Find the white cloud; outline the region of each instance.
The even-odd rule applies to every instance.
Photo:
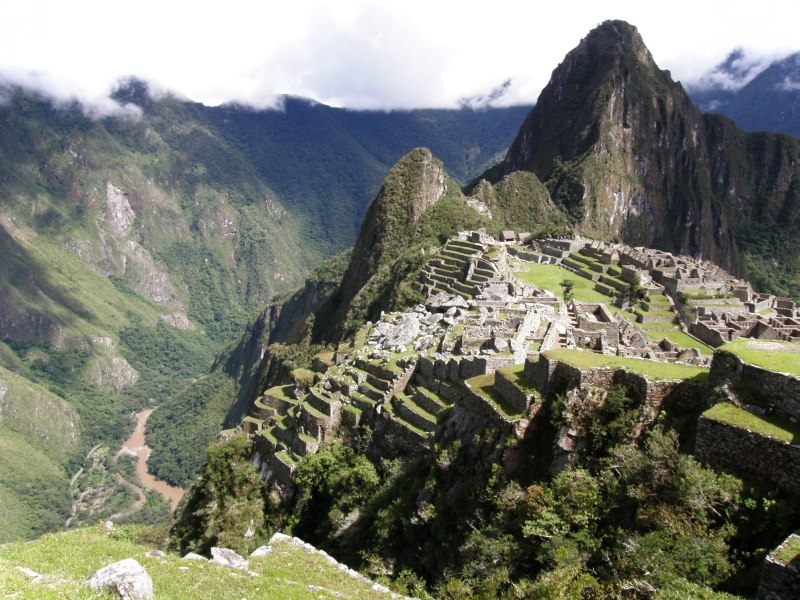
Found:
[[[10,93],[9,86],[19,86],[40,95],[53,101],[56,106],[64,108],[77,103],[86,115],[92,118],[101,118],[110,116],[137,119],[143,115],[140,107],[129,103],[120,103],[109,97],[110,88],[102,90],[95,90],[85,87],[74,81],[51,73],[19,69],[9,68],[0,71],[0,88],[8,88],[4,91],[0,89],[0,104],[7,104],[9,97],[2,95]]]
[[[743,0],[722,0],[716,3],[675,0],[667,7],[638,0],[593,1],[574,0],[568,4],[526,0],[496,0],[492,3],[456,4],[431,0],[362,0],[267,2],[235,0],[209,5],[170,0],[142,0],[134,5],[96,0],[28,0],[21,2],[4,1],[0,33],[0,72],[29,74],[21,79],[53,83],[52,94],[100,102],[120,76],[134,75],[179,94],[209,104],[238,101],[261,107],[274,106],[279,93],[309,96],[329,104],[359,108],[404,108],[428,106],[457,106],[460,99],[485,97],[509,79],[511,83],[493,104],[533,103],[562,57],[595,25],[608,18],[621,18],[638,26],[657,63],[682,81],[696,81],[725,58],[732,48],[744,45],[751,56],[779,56],[798,49],[796,30],[800,7],[795,1],[762,0],[757,7]]]

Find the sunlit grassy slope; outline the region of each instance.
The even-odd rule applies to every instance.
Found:
[[[144,556],[154,548],[128,541],[125,535],[110,537],[98,526],[65,533],[47,535],[31,544],[15,543],[0,548],[0,594],[4,597],[20,597],[34,600],[108,598],[106,594],[96,594],[84,587],[83,582],[95,571],[119,560],[133,558],[143,566],[153,580],[155,597],[169,599],[270,598],[293,599],[342,597],[363,599],[387,597],[371,589],[370,585],[335,569],[319,554],[306,552],[287,542],[276,542],[270,555],[249,560],[249,571],[234,571],[206,561],[182,560],[179,555],[168,554],[161,558]],[[48,582],[32,584],[30,578],[18,570],[18,565],[51,577]]]

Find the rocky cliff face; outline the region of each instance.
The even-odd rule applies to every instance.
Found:
[[[547,187],[554,201],[568,212],[580,233],[602,237],[620,235],[630,244],[654,246],[711,260],[744,275],[742,249],[752,255],[752,246],[744,247],[745,230],[762,226],[773,227],[793,237],[800,151],[800,141],[788,136],[745,133],[724,117],[702,114],[691,102],[680,83],[673,82],[669,72],[658,68],[635,27],[620,21],[607,21],[592,31],[559,64],[508,152],[499,172],[503,176],[521,170],[534,172]],[[773,257],[779,261],[791,254],[783,244]],[[797,265],[785,265],[794,274]]]

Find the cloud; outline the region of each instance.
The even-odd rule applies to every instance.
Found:
[[[32,70],[6,68],[0,72],[0,88],[5,89],[0,95],[0,104],[8,103],[12,87],[18,87],[50,100],[57,108],[66,109],[77,105],[87,117],[98,119],[111,116],[130,119],[139,119],[142,115],[142,108],[132,103],[121,103],[109,97],[109,90],[92,90],[68,78],[45,72]]]
[[[512,80],[508,79],[487,94],[468,97],[463,98],[458,101],[459,106],[463,108],[481,109],[498,105],[502,101],[503,97],[507,95],[512,85]]]
[[[250,0],[230,0],[218,7],[197,6],[188,11],[185,2],[141,0],[133,11],[126,3],[100,3],[95,0],[6,2],[0,45],[0,73],[14,71],[13,80],[60,98],[76,99],[93,114],[113,114],[125,108],[104,101],[121,75],[131,74],[181,96],[210,105],[238,103],[260,108],[280,108],[281,94],[310,97],[330,105],[372,109],[458,107],[460,101],[497,106],[534,103],[557,63],[597,24],[612,17],[626,20],[638,27],[658,64],[685,82],[701,81],[737,44],[748,44],[740,65],[730,64],[733,71],[716,73],[703,83],[730,89],[755,72],[750,57],[768,59],[776,48],[797,50],[796,22],[776,0],[762,0],[756,12],[747,0],[727,0],[724,4],[674,0],[669,11],[655,4],[631,0],[594,1],[576,0],[568,7],[569,18],[564,18],[564,6],[554,3],[496,0],[490,8],[483,4],[459,5],[428,0],[337,0],[299,0],[255,3]],[[498,98],[491,95],[498,86],[504,88]]]
[[[783,82],[777,85],[778,89],[785,91],[795,91],[800,90],[800,81],[798,81],[789,76],[788,75]]]
[[[327,9],[311,17],[307,32],[302,38],[283,43],[274,50],[267,61],[246,73],[235,85],[241,89],[247,89],[247,95],[243,100],[260,107],[274,106],[276,95],[282,93],[313,98],[325,104],[360,109],[412,108],[423,106],[434,106],[454,101],[446,97],[442,75],[453,57],[451,50],[425,38],[411,24],[391,13],[387,7],[368,5],[359,10],[351,22],[341,22]]]
[[[694,90],[716,90],[737,91],[746,85],[767,68],[777,57],[773,55],[759,55],[740,47],[730,52],[725,60],[716,65],[713,69],[694,81],[690,81],[687,85]]]

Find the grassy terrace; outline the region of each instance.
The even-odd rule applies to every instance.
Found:
[[[494,374],[490,373],[469,379],[466,382],[474,392],[482,396],[504,417],[509,420],[524,418],[524,413],[517,412],[515,408],[506,401],[494,388]]]
[[[162,558],[146,557],[145,553],[153,548],[105,535],[100,525],[46,536],[29,544],[18,542],[0,548],[0,596],[39,600],[60,598],[101,600],[111,598],[110,594],[96,594],[82,584],[94,571],[125,558],[134,558],[145,568],[152,579],[156,598],[187,599],[240,598],[280,598],[288,600],[329,597],[334,593],[349,598],[381,598],[387,596],[371,589],[370,585],[350,577],[347,573],[337,571],[320,555],[306,552],[286,542],[273,544],[273,552],[267,556],[251,559],[249,570],[259,575],[252,577],[206,561],[183,560],[177,555],[169,553]],[[32,584],[27,576],[16,569],[17,564],[65,581],[57,585],[52,583]],[[140,528],[127,526],[122,530],[134,537]],[[324,587],[326,591],[314,593],[308,590],[309,585]]]
[[[708,380],[708,369],[700,367],[658,362],[649,360],[602,355],[587,351],[577,350],[560,349],[544,352],[546,358],[560,360],[581,369],[588,369],[594,367],[611,367],[615,368],[624,367],[634,372],[644,375],[653,380],[693,380],[703,382]]]
[[[538,393],[536,388],[531,380],[524,375],[524,363],[522,364],[497,369],[503,375],[514,385],[524,393],[529,394],[534,393]]]
[[[775,556],[778,560],[784,564],[792,564],[796,566],[800,566],[800,536],[794,535],[789,538],[788,544],[777,552]]]
[[[665,330],[660,330],[655,327],[642,327],[653,341],[659,341],[666,337],[671,341],[680,345],[681,348],[697,348],[703,354],[708,355],[712,355],[714,350],[708,346],[677,329]]]
[[[513,275],[522,282],[536,285],[539,289],[552,291],[557,297],[561,297],[562,293],[559,283],[565,279],[572,279],[575,283],[573,290],[575,300],[586,302],[609,302],[609,297],[594,290],[594,282],[562,268],[556,265],[532,263],[527,263],[525,267]]]
[[[780,417],[773,415],[756,415],[730,403],[719,403],[704,413],[704,417],[723,423],[747,429],[755,433],[787,443],[800,444],[800,426]]]
[[[740,339],[722,346],[718,349],[730,352],[746,362],[755,365],[774,371],[789,373],[800,376],[800,344],[790,342],[770,341],[751,339]]]
[[[300,381],[303,385],[308,386],[312,385],[314,381],[315,372],[308,369],[299,368],[292,371],[292,377],[295,379]]]
[[[289,401],[293,403],[298,403],[298,400],[293,396],[294,385],[276,386],[267,390],[265,394],[273,397],[283,399]]]

